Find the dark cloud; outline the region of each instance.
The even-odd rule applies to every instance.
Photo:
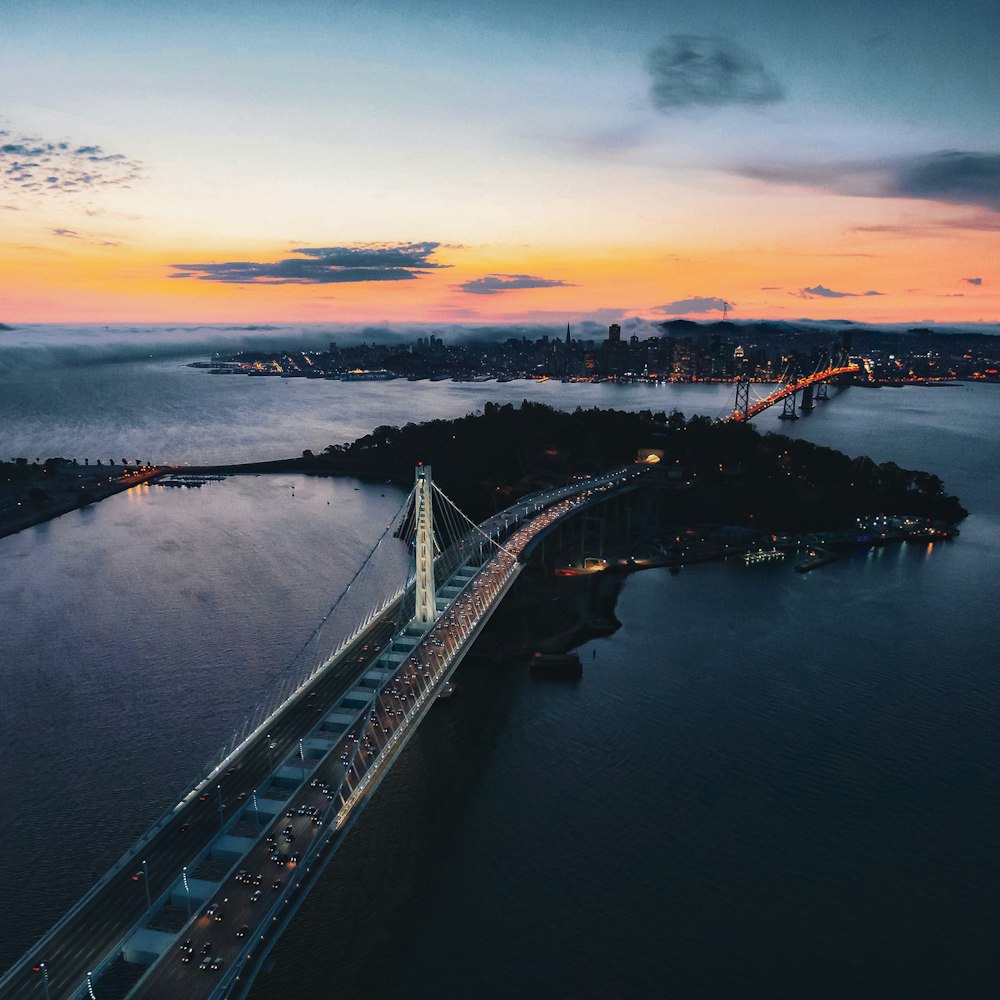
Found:
[[[561,280],[549,279],[523,274],[493,274],[468,281],[454,287],[464,292],[472,294],[492,295],[511,290],[522,289],[552,287],[574,287],[571,283]]]
[[[845,161],[817,164],[785,165],[741,165],[732,169],[735,174],[771,183],[801,185],[819,188],[850,196],[904,198],[937,201],[952,204],[976,205],[1000,213],[1000,154],[960,151],[940,151],[918,156],[862,161]]]
[[[429,260],[430,255],[442,245],[433,241],[392,246],[378,245],[363,245],[351,247],[317,248],[296,248],[292,252],[312,258],[329,267],[358,268],[439,268],[451,266]]]
[[[0,133],[0,162],[0,192],[17,192],[44,196],[92,192],[97,189],[112,186],[126,187],[141,175],[141,164],[119,153],[107,153],[98,145],[73,146],[66,142],[50,142],[37,137],[14,136],[8,131]]]
[[[655,311],[670,315],[681,315],[691,313],[703,313],[715,311],[721,312],[727,309],[732,309],[734,304],[718,297],[703,297],[697,296],[674,301],[655,307]]]
[[[674,34],[648,55],[647,66],[651,77],[650,94],[653,105],[660,111],[667,112],[690,107],[755,106],[781,101],[784,96],[783,86],[770,75],[756,56],[723,37]]]
[[[983,279],[980,277],[975,277],[971,278],[963,278],[962,280],[966,283],[970,285],[977,286],[981,286],[983,283]]]
[[[302,258],[288,258],[274,262],[219,262],[171,265],[174,271],[169,277],[240,284],[318,284],[410,280],[420,277],[429,269],[451,266],[428,259],[441,244],[432,242],[394,245],[368,244],[351,247],[298,248],[293,251]]]
[[[828,298],[861,297],[881,296],[883,293],[877,291],[871,290],[860,293],[839,291],[833,290],[822,285],[818,285],[810,288],[803,288],[797,293],[799,297],[806,298]]]
[[[64,228],[55,228],[50,231],[55,235],[62,237],[77,239],[81,238],[79,233],[73,230]]]
[[[974,216],[940,220],[939,225],[953,229],[961,229],[973,231],[1000,231],[1000,216],[989,213],[980,213]]]
[[[900,196],[943,201],[952,203],[981,205],[1000,212],[1000,154],[951,151],[945,151],[898,164],[895,180]]]

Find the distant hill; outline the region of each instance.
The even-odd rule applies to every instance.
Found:
[[[2,323],[0,323],[0,331],[11,331],[15,329],[15,328]]]
[[[409,487],[418,461],[433,466],[437,483],[464,512],[477,521],[532,490],[631,462],[639,449],[651,447],[663,452],[662,468],[683,470],[686,486],[678,479],[662,495],[664,524],[737,524],[770,531],[800,531],[849,527],[857,517],[884,512],[931,517],[955,524],[967,515],[957,498],[945,495],[940,479],[927,473],[902,469],[892,463],[877,465],[869,458],[852,459],[831,449],[774,434],[761,435],[751,425],[673,414],[577,408],[572,414],[526,400],[521,405],[485,403],[482,414],[397,427],[385,425],[350,443],[329,446],[320,456],[305,452],[301,460],[292,460],[301,471],[355,476]]]
[[[855,346],[867,337],[903,338],[910,341],[915,337],[934,337],[949,338],[960,334],[963,338],[995,343],[996,329],[979,329],[990,324],[945,324],[907,328],[899,324],[890,324],[885,327],[860,323],[846,319],[812,320],[803,318],[796,320],[756,320],[696,321],[685,319],[668,320],[655,323],[666,335],[680,338],[711,334],[723,336],[743,334],[761,337],[779,337],[791,335],[819,336],[853,331]]]
[[[773,321],[764,320],[699,322],[683,319],[662,322],[658,324],[668,335],[681,336],[691,336],[699,333],[728,334],[732,335],[742,331],[762,336],[779,336],[794,333],[817,333],[817,326],[777,320]],[[838,323],[843,322],[848,325],[848,321],[833,321]]]

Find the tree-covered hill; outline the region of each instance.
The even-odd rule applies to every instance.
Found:
[[[594,409],[565,412],[525,400],[519,407],[487,403],[481,414],[400,427],[382,426],[352,443],[329,446],[322,455],[304,454],[304,467],[410,484],[417,463],[432,464],[435,481],[471,516],[483,516],[541,485],[599,471],[634,460],[640,448],[663,451],[661,466],[669,489],[664,491],[665,517],[689,523],[717,522],[753,526],[764,530],[789,531],[847,527],[860,515],[879,513],[922,515],[954,523],[967,514],[955,497],[946,496],[941,480],[929,473],[902,469],[892,463],[877,464],[865,457],[851,458],[835,450],[774,434],[760,435],[750,424],[716,423],[706,418]]]

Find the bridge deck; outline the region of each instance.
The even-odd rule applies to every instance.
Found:
[[[231,988],[240,969],[246,983],[285,922],[277,917],[294,913],[308,886],[305,869],[319,870],[337,846],[522,568],[516,557],[554,523],[616,490],[631,487],[644,470],[631,469],[528,499],[483,523],[482,533],[499,537],[513,525],[503,547],[481,565],[456,566],[437,595],[441,614],[430,628],[417,634],[394,627],[398,601],[390,606],[303,690],[295,694],[268,723],[268,731],[249,741],[225,772],[184,798],[175,811],[155,826],[55,928],[0,981],[0,998],[55,1000],[84,995],[86,973],[98,974],[124,951],[127,959],[154,963],[132,994],[137,997],[210,996]],[[211,931],[212,955],[222,959],[221,975],[201,974],[198,950]],[[147,913],[145,886],[132,877],[144,860],[153,908]],[[182,962],[177,945],[189,937],[197,946],[190,962]],[[204,915],[205,903],[217,902],[224,915],[220,922]],[[31,966],[44,960],[48,972],[47,999],[44,980]],[[237,867],[251,871],[249,884],[233,879]],[[165,932],[149,925],[172,916],[173,922]],[[211,878],[193,878],[202,864],[214,872]],[[275,925],[271,938],[260,940],[263,925]],[[265,837],[274,836],[278,851],[273,852]],[[235,933],[246,924],[245,938]]]

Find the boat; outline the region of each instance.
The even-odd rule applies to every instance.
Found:
[[[785,559],[786,553],[775,548],[768,550],[752,550],[744,554],[743,559],[746,564],[750,564]]]
[[[795,565],[795,571],[801,573],[806,573],[835,561],[840,557],[835,553],[817,546],[815,546],[808,550],[807,558],[801,562]]]
[[[437,696],[437,700],[447,699],[453,696],[457,686],[451,681],[446,681]]]
[[[533,673],[546,677],[571,679],[578,678],[582,673],[582,664],[579,656],[576,652],[566,653],[549,653],[535,652],[531,660],[531,669]]]
[[[394,373],[384,369],[369,370],[357,368],[341,375],[341,381],[381,381],[392,380],[397,377]]]

